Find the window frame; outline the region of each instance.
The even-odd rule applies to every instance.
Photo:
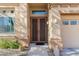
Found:
[[[48,14],[48,11],[44,10],[33,10],[31,11],[32,15],[46,15]],[[35,13],[37,14],[32,14]],[[41,13],[42,11],[42,14]],[[41,14],[39,14],[39,13],[40,13]]]
[[[70,23],[70,25],[77,25],[78,23],[78,21],[76,20],[71,20]]]
[[[12,32],[0,32],[0,34],[15,34],[15,17],[12,17],[13,19],[12,18],[14,25],[14,31]],[[1,17],[10,17],[12,16],[0,16]],[[6,19],[5,18],[5,20],[6,20]]]
[[[69,25],[70,24],[70,20],[63,20],[62,24],[65,25]],[[66,24],[66,22],[67,22],[67,23]]]

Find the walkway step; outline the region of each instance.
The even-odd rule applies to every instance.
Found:
[[[31,44],[31,48],[28,53],[28,56],[48,56],[48,47],[45,43],[45,45],[39,45]]]

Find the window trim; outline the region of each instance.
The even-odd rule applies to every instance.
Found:
[[[48,13],[48,11],[44,10],[33,10],[31,11],[32,15],[47,15]],[[38,12],[46,12],[42,14],[40,14],[42,13],[38,14],[36,13]],[[32,14],[34,13],[37,12],[35,13],[37,14]]]
[[[16,33],[0,33],[0,36],[16,36]]]

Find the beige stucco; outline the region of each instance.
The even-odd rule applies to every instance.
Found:
[[[31,3],[27,5],[29,5],[29,11],[30,15],[28,16],[48,16],[46,15],[36,15],[32,14],[32,11],[35,10],[44,10],[48,11],[48,4],[44,3],[45,4],[39,3],[35,3],[37,4]]]

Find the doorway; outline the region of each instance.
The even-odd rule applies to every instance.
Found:
[[[31,42],[38,43],[36,42],[40,43],[44,43],[48,41],[48,28],[47,21],[47,17],[31,17]]]

